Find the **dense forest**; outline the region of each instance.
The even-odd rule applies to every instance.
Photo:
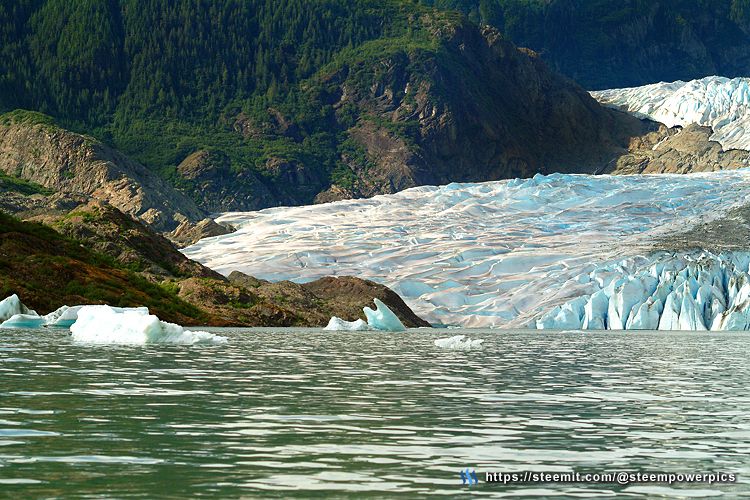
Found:
[[[259,167],[271,156],[302,158],[333,175],[340,141],[328,126],[331,109],[308,104],[309,84],[301,85],[336,58],[340,60],[369,40],[395,40],[392,46],[404,51],[419,35],[419,14],[428,10],[415,2],[368,0],[177,0],[22,0],[0,3],[0,112],[21,108],[49,114],[66,127],[91,134],[171,177],[181,160],[197,149],[220,149],[236,169]],[[295,123],[294,131],[278,133],[279,123]],[[245,131],[244,137],[235,132],[239,127]]]
[[[347,71],[385,62],[388,55],[405,62],[410,73],[421,71],[421,64],[440,58],[440,67],[455,66],[448,74],[462,75],[471,65],[455,59],[436,40],[445,29],[435,26],[436,19],[460,19],[459,10],[475,22],[495,25],[507,38],[540,51],[544,60],[590,88],[621,86],[719,73],[731,76],[750,68],[750,0],[226,0],[18,0],[0,3],[0,113],[22,108],[46,113],[64,127],[96,137],[131,156],[200,198],[199,188],[177,172],[179,164],[200,150],[234,172],[253,171],[270,190],[286,189],[274,167],[285,161],[307,166],[301,182],[315,184],[301,197],[297,186],[289,197],[274,191],[263,204],[308,202],[333,182],[344,187],[351,183],[351,170],[342,166],[342,158],[367,165],[367,157],[347,132],[360,117],[356,108],[334,109],[325,90],[325,80],[341,68],[363,88],[379,84],[371,80],[379,70]],[[409,139],[410,121],[380,124]]]
[[[641,85],[661,81],[688,80],[714,74],[731,77],[750,75],[750,0],[421,0],[426,4],[446,9],[461,10],[476,22],[495,26],[506,36],[519,45],[531,48],[540,53],[548,63],[589,89],[599,89]]]

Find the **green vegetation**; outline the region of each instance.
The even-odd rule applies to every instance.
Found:
[[[187,156],[196,150],[209,149],[224,151],[235,170],[254,169],[266,183],[273,183],[272,175],[263,169],[270,158],[302,163],[320,179],[341,180],[340,160],[347,122],[339,123],[331,103],[320,99],[321,76],[395,54],[436,49],[437,44],[429,24],[446,16],[411,0],[221,0],[19,0],[0,4],[0,112],[21,108],[45,113],[65,128],[89,134],[133,157],[179,184],[175,168]],[[290,130],[279,125],[279,120],[295,125]],[[247,133],[238,133],[240,120]]]
[[[41,186],[35,183],[13,177],[0,172],[0,193],[10,191],[19,193],[26,196],[37,194],[47,195],[52,194],[52,191]]]
[[[111,257],[91,251],[78,241],[68,238],[42,224],[23,222],[0,211],[0,296],[4,297],[16,292],[28,306],[47,313],[63,304],[88,303],[105,303],[115,306],[147,306],[152,312],[169,321],[193,324],[205,323],[207,317],[204,312],[178,298],[176,287],[172,285],[164,286],[150,281],[120,265]]]
[[[444,9],[454,9],[464,12],[475,22],[493,25],[516,44],[534,49],[561,71],[588,88],[610,88],[652,83],[662,80],[692,79],[713,74],[728,76],[746,76],[750,70],[748,60],[744,56],[750,48],[750,0],[675,0],[656,2],[649,0],[420,0],[425,4]]]

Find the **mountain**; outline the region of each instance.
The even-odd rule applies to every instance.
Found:
[[[182,215],[193,221],[214,211],[246,210],[392,192],[416,185],[471,180],[488,180],[555,171],[589,172],[626,149],[630,138],[642,133],[642,125],[631,117],[602,108],[575,83],[552,72],[532,51],[518,49],[492,28],[481,28],[460,15],[406,1],[202,0],[125,0],[65,2],[58,0],[21,0],[0,6],[0,111],[31,110],[49,115],[59,127],[101,143],[97,151],[108,159],[118,150],[135,173],[141,166],[172,184],[164,194],[178,218],[167,216],[158,229],[172,231]],[[116,206],[144,218],[145,208],[157,204],[144,202],[141,207]],[[0,167],[15,175],[11,162]]]
[[[556,69],[590,89],[601,89],[638,86],[663,81],[690,80],[716,74],[731,77],[750,75],[750,0],[422,0],[426,4],[463,11],[476,22],[494,26],[520,46],[528,47],[542,54],[543,59]]]

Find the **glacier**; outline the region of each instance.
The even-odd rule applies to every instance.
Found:
[[[331,331],[370,331],[374,330],[379,331],[398,332],[405,331],[406,328],[397,316],[380,300],[375,297],[374,302],[377,309],[374,310],[369,307],[362,308],[367,320],[366,322],[360,319],[352,322],[349,322],[337,317],[332,317],[328,324],[324,329]]]
[[[592,310],[587,328],[605,328],[605,317],[592,313],[608,306],[610,298],[603,292],[593,297],[603,283],[619,273],[613,263],[639,255],[648,261],[653,240],[692,228],[697,223],[711,223],[731,208],[747,204],[750,199],[750,170],[743,169],[713,173],[600,176],[557,174],[502,181],[417,187],[391,195],[309,206],[273,208],[254,212],[223,214],[217,221],[239,228],[235,233],[205,239],[183,250],[186,255],[226,275],[235,269],[263,279],[305,282],[329,275],[352,275],[382,283],[397,291],[417,314],[436,325],[472,327],[536,327],[536,321],[559,306],[554,324],[567,328],[584,328],[578,324],[580,308]],[[645,305],[635,321],[652,324],[656,311]],[[614,304],[619,315],[632,304]],[[591,295],[585,304],[581,297]]]
[[[189,331],[178,325],[162,321],[157,316],[149,314],[148,309],[144,308],[139,308],[120,310],[104,305],[83,306],[78,312],[76,321],[70,328],[73,340],[80,343],[99,344],[137,344],[222,344],[227,342],[227,338],[206,332],[196,331]]]
[[[687,125],[692,123],[712,127],[714,132],[711,139],[717,141],[726,149],[737,149],[750,150],[750,78],[730,78],[711,76],[701,79],[687,82],[679,81],[668,83],[663,82],[639,87],[607,90],[591,92],[592,96],[602,104],[623,109],[641,118],[647,118],[664,124],[670,127]]]

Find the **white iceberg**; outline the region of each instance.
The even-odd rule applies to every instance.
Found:
[[[398,332],[405,331],[406,328],[396,315],[381,301],[375,297],[374,302],[376,306],[376,310],[366,307],[363,310],[368,322],[359,319],[353,322],[349,322],[337,317],[332,317],[325,329],[333,331],[370,331],[374,330],[381,331]]]
[[[118,309],[103,305],[83,306],[77,313],[77,321],[70,327],[73,340],[77,342],[101,344],[145,344],[156,343],[179,344],[220,344],[228,342],[226,338],[206,332],[195,332],[187,330],[178,325],[162,321],[156,315],[150,315],[147,308],[129,309]]]
[[[36,312],[28,308],[24,305],[16,294],[14,294],[0,301],[0,322],[4,322],[15,315],[26,315],[37,316]]]
[[[76,322],[78,312],[83,306],[75,306],[71,307],[64,305],[52,312],[44,316],[44,326],[63,328],[69,328]]]
[[[373,329],[367,323],[361,319],[357,319],[356,321],[350,322],[337,317],[332,317],[327,326],[323,329],[331,331],[369,331]]]
[[[238,227],[238,232],[202,240],[182,252],[225,275],[235,269],[263,279],[305,282],[329,275],[352,275],[382,283],[401,295],[415,313],[433,324],[479,327],[526,328],[543,314],[580,296],[592,294],[599,289],[598,282],[609,282],[608,272],[623,276],[616,270],[603,267],[606,263],[635,256],[658,236],[691,226],[699,219],[708,224],[724,215],[725,211],[745,202],[750,188],[750,170],[682,175],[593,176],[557,174],[517,180],[419,187],[388,195],[309,206],[276,208],[253,212],[224,214],[218,221]],[[603,319],[608,315],[609,298],[601,294],[584,307],[591,328],[604,329]],[[635,308],[632,284],[619,292],[621,296],[613,306],[618,315]],[[650,325],[655,311],[644,308],[638,320]],[[559,311],[574,323],[579,310]],[[652,305],[657,308],[664,304],[661,299]],[[619,318],[627,323],[629,316]]]
[[[717,141],[726,149],[732,148],[750,150],[750,89],[750,78],[736,78],[732,79],[716,76],[710,76],[705,78],[687,82],[659,83],[638,87],[606,90],[591,92],[592,96],[603,104],[622,108],[641,118],[647,118],[664,124],[670,127],[693,124],[713,127],[714,133],[711,139]]]
[[[473,340],[463,335],[459,335],[448,338],[438,339],[433,342],[438,347],[445,349],[466,351],[471,350],[477,350],[482,348],[483,339],[477,339]]]

